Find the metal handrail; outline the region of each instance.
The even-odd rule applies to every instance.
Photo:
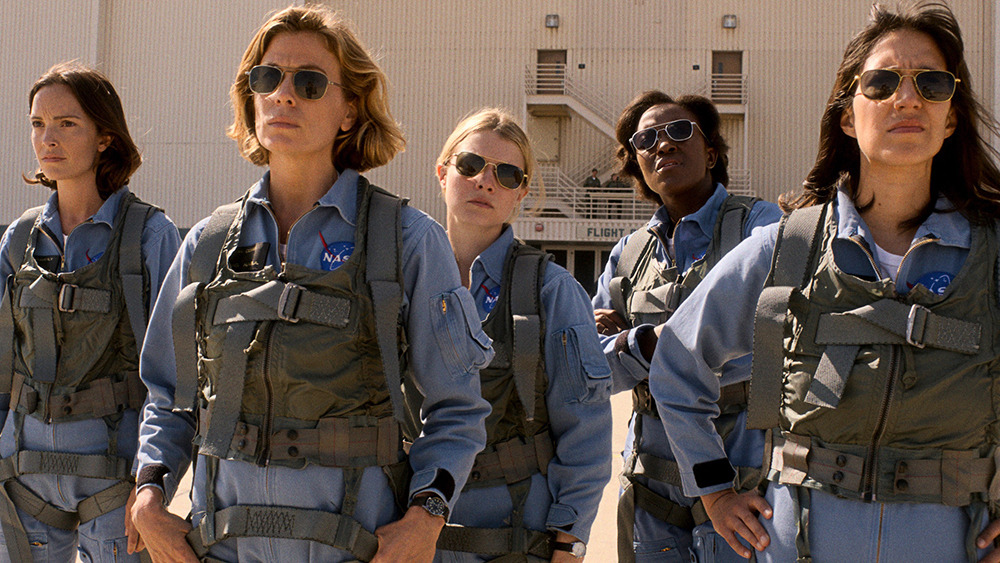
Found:
[[[529,95],[569,95],[578,101],[588,109],[609,123],[613,124],[617,113],[612,104],[599,95],[593,90],[577,83],[567,71],[567,65],[560,63],[537,63],[526,66],[525,94]]]
[[[632,185],[616,186],[603,186],[599,188],[589,188],[581,186],[574,182],[557,166],[540,166],[536,177],[544,187],[544,197],[535,196],[541,192],[536,187],[526,199],[524,216],[581,219],[616,219],[632,221],[646,221],[655,210],[655,206],[648,202],[637,200]]]
[[[746,82],[745,75],[738,73],[712,73],[710,80],[710,93],[712,101],[717,103],[734,104],[746,104]]]

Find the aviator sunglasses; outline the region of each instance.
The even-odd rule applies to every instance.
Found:
[[[275,91],[280,85],[286,72],[292,75],[292,79],[295,92],[298,97],[309,100],[317,100],[323,97],[329,83],[342,88],[341,84],[329,80],[325,74],[319,71],[303,69],[293,70],[286,70],[276,66],[266,65],[257,65],[247,72],[249,88],[254,94],[267,95]]]
[[[663,131],[669,139],[675,142],[682,142],[691,138],[696,127],[704,137],[704,133],[696,122],[685,119],[679,119],[673,121],[640,130],[633,134],[630,139],[630,142],[637,151],[649,151],[656,145],[659,137],[659,131]]]
[[[525,172],[519,167],[511,164],[499,162],[487,162],[486,158],[471,152],[461,152],[453,155],[455,170],[464,177],[473,177],[477,175],[489,164],[493,164],[494,174],[498,183],[505,188],[512,190],[520,188],[526,179]]]
[[[876,101],[886,100],[896,92],[902,83],[903,76],[912,76],[916,90],[922,98],[929,102],[945,102],[951,99],[956,89],[956,83],[961,82],[951,72],[940,70],[906,69],[872,69],[854,77],[854,81],[859,84],[859,90],[866,98]]]

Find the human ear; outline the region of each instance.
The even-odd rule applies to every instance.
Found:
[[[843,111],[841,115],[840,123],[842,131],[847,135],[853,138],[857,138],[854,122],[853,109],[850,107],[846,107]]]

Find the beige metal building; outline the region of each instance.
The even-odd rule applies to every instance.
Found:
[[[363,41],[377,54],[391,81],[391,107],[408,134],[408,149],[387,166],[368,174],[376,183],[411,198],[414,204],[443,222],[444,208],[433,173],[434,160],[452,126],[467,112],[488,105],[504,106],[521,116],[542,160],[541,177],[548,195],[515,223],[516,234],[551,251],[590,289],[614,241],[646,222],[653,207],[634,201],[629,189],[583,189],[578,186],[594,167],[606,181],[613,169],[613,126],[620,110],[636,93],[656,87],[671,94],[698,93],[714,98],[724,116],[724,133],[730,145],[731,189],[772,199],[799,185],[814,159],[819,119],[846,41],[866,23],[870,1],[714,0],[344,0],[328,2],[354,22]],[[0,192],[0,223],[10,223],[23,209],[44,201],[44,188],[26,186],[19,178],[35,169],[29,138],[26,96],[32,81],[54,62],[73,58],[99,65],[119,88],[132,131],[146,158],[131,187],[144,198],[165,208],[181,228],[189,227],[218,204],[235,198],[263,172],[240,158],[224,131],[231,118],[227,93],[242,51],[265,14],[288,3],[280,0],[39,0],[31,2],[4,0],[0,18],[0,66],[5,75],[0,112],[0,165],[8,188]],[[995,0],[953,0],[951,4],[962,25],[975,89],[989,107],[1000,107],[1000,13]]]

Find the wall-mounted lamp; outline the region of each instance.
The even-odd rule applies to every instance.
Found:
[[[722,16],[722,28],[727,29],[736,29],[738,22],[736,14],[726,14]]]
[[[545,17],[545,28],[559,28],[560,24],[560,18],[558,14],[547,14]]]

